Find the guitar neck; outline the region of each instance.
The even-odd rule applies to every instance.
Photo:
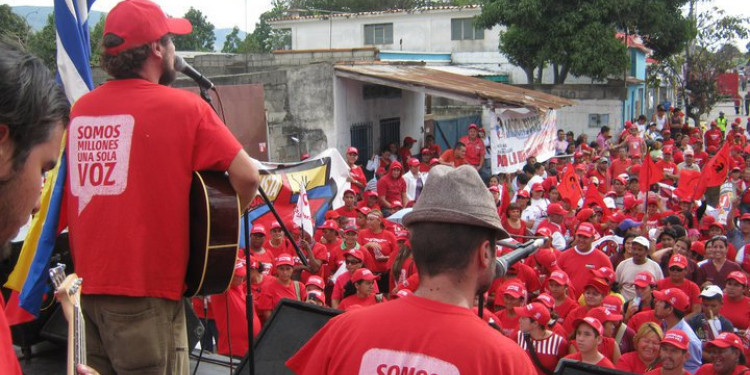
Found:
[[[78,364],[86,364],[85,322],[79,304],[75,304],[73,308],[73,319],[69,322],[68,359],[68,374],[76,374],[76,368]]]

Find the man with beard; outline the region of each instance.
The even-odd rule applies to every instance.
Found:
[[[690,373],[684,370],[684,364],[687,360],[689,355],[688,352],[689,340],[687,335],[682,330],[668,330],[665,334],[660,343],[659,355],[659,359],[661,367],[645,373],[648,375],[689,375]]]
[[[492,197],[473,166],[462,166],[455,169],[445,166],[436,166],[431,171],[423,191],[412,212],[405,216],[404,223],[410,229],[413,258],[419,273],[419,286],[412,296],[348,312],[332,319],[287,362],[287,366],[297,374],[373,374],[377,373],[452,374],[510,374],[531,375],[536,373],[533,365],[520,347],[477,317],[472,310],[476,296],[487,291],[495,275],[495,240],[509,237],[501,226]]]
[[[189,365],[184,309],[181,299],[184,289],[189,247],[189,195],[193,170],[229,171],[229,182],[238,194],[241,207],[246,207],[256,193],[259,180],[258,172],[251,159],[208,104],[192,93],[167,87],[177,76],[174,68],[175,52],[172,35],[188,34],[193,28],[188,20],[167,18],[157,5],[147,0],[126,0],[116,5],[107,16],[102,40],[103,48],[101,65],[114,79],[78,99],[72,113],[67,147],[68,155],[67,205],[71,247],[76,273],[86,280],[82,298],[82,309],[86,318],[87,362],[103,373],[187,374]]]
[[[0,103],[0,252],[0,260],[7,258],[10,247],[7,243],[29,219],[32,212],[38,209],[41,183],[44,174],[56,165],[63,132],[68,123],[69,105],[64,93],[54,81],[53,77],[40,60],[23,51],[15,45],[0,39],[0,90],[3,94]],[[0,294],[0,374],[21,375],[21,370],[13,348],[11,335],[4,311],[5,302]]]

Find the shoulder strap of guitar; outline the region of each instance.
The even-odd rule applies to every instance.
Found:
[[[537,355],[536,351],[529,334],[523,334],[524,339],[526,343],[527,349],[529,353],[532,360],[537,367],[542,370],[543,373],[547,375],[553,375],[553,371],[546,368],[541,362]]]
[[[300,285],[299,282],[295,281],[293,281],[293,283],[297,300],[302,300],[301,295]]]
[[[383,302],[383,294],[381,293],[377,293],[379,294],[375,294],[375,298],[377,303],[379,303]]]

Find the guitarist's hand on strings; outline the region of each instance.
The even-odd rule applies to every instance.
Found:
[[[100,375],[97,371],[90,367],[82,364],[79,364],[76,368],[76,370],[77,374],[82,375]]]

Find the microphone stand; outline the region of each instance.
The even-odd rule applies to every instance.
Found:
[[[248,352],[246,356],[237,368],[236,374],[240,373],[245,364],[248,364],[249,374],[255,375],[253,340],[254,342],[253,321],[253,310],[252,287],[250,275],[250,251],[249,214],[249,210],[243,211],[243,229],[245,240],[245,245],[243,251],[245,256],[246,264],[246,318],[248,326]],[[309,266],[309,262],[307,258],[301,250],[275,208],[273,204],[268,197],[262,187],[258,186],[258,192],[269,209],[292,244],[301,262],[305,266]],[[200,90],[200,95],[211,107],[218,115],[219,113],[213,105],[212,97],[205,87],[198,85]],[[218,92],[215,87],[211,89],[218,95]]]

